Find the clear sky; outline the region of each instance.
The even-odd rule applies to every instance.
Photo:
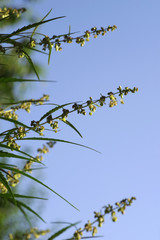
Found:
[[[126,197],[136,196],[137,200],[131,207],[127,208],[124,216],[120,215],[116,223],[112,223],[110,217],[106,218],[105,224],[99,232],[99,235],[104,235],[105,239],[114,240],[119,239],[141,240],[160,239],[160,226],[159,222],[160,206],[160,165],[159,161],[160,153],[160,106],[159,98],[160,82],[160,1],[156,0],[111,0],[85,0],[51,1],[38,1],[34,4],[28,3],[41,19],[53,7],[50,18],[65,15],[67,18],[48,23],[39,29],[50,36],[62,33],[66,33],[71,25],[71,31],[84,31],[94,26],[101,27],[116,24],[118,29],[104,37],[93,38],[82,48],[75,44],[65,45],[62,52],[52,52],[50,66],[47,66],[47,58],[40,55],[35,56],[35,60],[41,62],[46,69],[46,79],[58,81],[54,83],[49,83],[40,85],[36,84],[28,90],[29,97],[40,97],[44,93],[49,94],[52,102],[61,104],[76,101],[86,101],[91,96],[95,99],[99,98],[100,94],[106,95],[108,91],[115,91],[118,86],[138,87],[140,92],[126,96],[124,105],[119,104],[114,109],[107,106],[98,109],[93,116],[82,116],[75,114],[69,117],[69,121],[76,126],[83,136],[83,140],[71,129],[62,125],[61,131],[55,135],[49,135],[58,138],[73,141],[90,146],[102,152],[102,155],[80,147],[59,143],[46,157],[46,164],[48,169],[44,170],[42,178],[44,182],[80,209],[80,212],[76,211],[55,195],[47,192],[49,200],[41,215],[48,223],[54,221],[64,221],[75,222],[82,219],[82,225],[93,218],[93,211],[99,211],[101,207],[109,203],[114,203]],[[34,113],[35,121],[45,112],[45,108],[40,109],[36,108]],[[42,228],[47,227],[41,223]]]

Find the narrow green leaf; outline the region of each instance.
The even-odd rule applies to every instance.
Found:
[[[12,133],[17,130],[17,128],[12,128],[5,131],[0,133],[0,136],[3,136],[7,134],[5,133],[9,134],[13,134]]]
[[[16,39],[7,38],[5,42],[6,43],[14,45],[21,47],[23,47],[23,44],[22,43],[15,40]]]
[[[63,36],[68,36],[68,32],[67,34],[62,34],[55,36],[58,38],[65,37]],[[78,32],[73,32],[69,34],[72,35],[73,35],[77,33],[80,33],[80,31],[76,31]]]
[[[35,32],[40,24],[38,24],[34,29],[32,33],[31,38],[33,38],[33,36],[35,33]],[[43,22],[47,16],[51,13],[52,9],[44,16],[46,17],[42,17],[44,18],[39,22]]]
[[[49,52],[48,61],[48,65],[50,63],[50,59],[52,50],[52,46],[50,41],[47,43],[49,43],[48,48],[49,46]]]
[[[29,211],[31,212],[35,215],[45,223],[44,219],[41,217],[40,216],[40,215],[28,206],[23,202],[16,200],[17,206],[20,206],[25,208]],[[11,201],[12,201],[12,200],[11,199]]]
[[[40,25],[43,24],[47,23],[48,22],[63,18],[66,16],[60,16],[62,17],[58,17],[47,20],[40,22],[42,21],[38,22],[35,23],[31,24],[30,24],[19,29],[15,31],[10,34],[7,34],[9,35],[5,37],[7,37],[8,40],[8,38],[18,34],[19,33],[23,32],[30,29]],[[6,39],[3,39],[4,42]]]
[[[22,50],[22,51],[24,54],[29,63],[32,67],[32,68],[34,71],[39,81],[40,81],[40,79],[37,71],[32,61],[32,60],[26,51]]]
[[[68,226],[64,228],[63,228],[55,233],[49,238],[47,239],[49,240],[53,240],[54,239],[65,232],[66,231],[72,227],[78,224],[80,222],[75,222],[77,223],[71,224]]]
[[[74,104],[72,103],[66,103],[68,104],[64,104],[56,107],[52,109],[46,113],[40,118],[39,123],[41,121],[51,114],[60,109],[68,105]]]
[[[1,162],[0,163],[0,167],[2,168],[6,166],[16,167],[16,165],[8,164]]]
[[[29,99],[30,100],[26,99],[28,100],[22,100],[15,102],[8,102],[4,103],[6,102],[0,103],[0,105],[14,105],[24,103],[30,102],[35,103],[39,102],[39,100]],[[49,100],[44,100],[44,102],[47,102]],[[36,80],[38,81],[36,82],[41,82],[41,79],[40,81]],[[55,105],[57,105],[56,103]]]
[[[71,25],[69,25],[69,36],[71,33]]]
[[[17,194],[14,194],[14,197],[17,198],[21,198],[34,199],[45,200],[49,200],[46,198],[42,198],[33,196],[29,196]],[[11,197],[10,194],[7,193],[5,194],[0,193],[0,197],[5,198],[10,198]]]
[[[63,224],[72,225],[76,226],[76,225],[81,223],[81,221],[77,222],[74,224],[73,224],[70,222],[59,221],[50,222],[53,224]]]
[[[38,52],[42,54],[49,55],[49,54],[43,51],[39,50],[35,48],[30,48],[32,47],[25,46],[24,49],[27,48],[25,49],[30,49],[30,50]]]
[[[13,200],[15,203],[14,195],[6,179],[2,173],[0,171],[0,180],[7,189],[10,194],[10,197],[11,195]],[[5,168],[6,168],[6,167],[5,166]]]
[[[33,128],[28,126],[21,122],[16,120],[3,117],[0,117],[0,119],[14,123],[14,124],[22,126],[32,130],[33,131],[37,133]]]
[[[43,106],[46,105],[51,106],[55,105],[53,106],[60,106],[58,104],[52,103],[44,103]],[[36,106],[40,106],[42,105],[38,105]]]
[[[32,159],[32,161],[45,165],[43,163],[39,162],[36,158],[32,156],[27,153],[17,149],[14,149],[14,151],[19,152],[27,156]],[[5,145],[1,143],[0,142],[0,147],[10,149],[12,149],[6,145]]]
[[[99,236],[101,235],[97,236],[91,236],[81,237],[81,239],[85,239],[96,238],[101,238],[105,236]]]
[[[64,198],[52,189],[46,185],[44,183],[33,177],[28,174],[27,174],[24,172],[18,169],[13,168],[11,167],[5,166],[4,169],[7,169],[12,171],[15,172],[19,173],[33,180],[42,185],[48,189],[61,198],[74,208],[79,211],[77,208]]]
[[[82,139],[82,136],[80,132],[68,121],[67,120],[63,121],[63,120],[61,121],[69,126],[78,133],[78,134]]]
[[[32,196],[27,196],[18,194],[14,194],[14,197],[17,198],[25,198],[29,199],[27,198],[32,199],[45,200],[49,200],[46,198],[44,198]]]
[[[96,238],[101,238],[105,236],[99,236],[101,235],[97,236],[91,236],[81,237],[81,239],[85,239]],[[64,240],[76,240],[76,238],[72,237],[73,238],[63,239]]]
[[[33,160],[29,158],[24,157],[19,155],[7,152],[0,150],[0,157],[1,157],[5,158],[3,157],[11,158],[16,158],[25,160],[30,161],[36,162],[40,163],[37,161]]]
[[[39,82],[37,83],[42,82],[55,82],[57,81],[47,80],[42,80],[38,81],[38,80],[27,79],[23,79],[19,78],[20,79],[17,78],[3,77],[0,78],[0,83],[15,82]]]
[[[27,128],[32,128],[24,124],[23,123],[16,120],[3,117],[0,117],[0,119],[11,122],[15,124],[20,125]]]
[[[31,168],[28,170],[32,171],[37,170],[42,170],[48,168],[46,167],[40,167],[42,168],[38,167],[40,168]],[[26,172],[27,172],[27,170],[23,170]]]
[[[31,229],[32,225],[28,216],[24,210],[19,204],[18,206],[19,210],[20,210],[26,219]]]
[[[45,141],[43,140],[58,142],[67,143],[75,145],[89,149],[94,151],[98,153],[100,153],[100,152],[90,147],[80,144],[77,143],[64,140],[51,138],[47,138],[33,137],[34,138],[29,138],[17,139],[20,140],[41,140]]]

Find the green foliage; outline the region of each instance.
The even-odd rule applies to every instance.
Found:
[[[49,102],[49,95],[44,95],[38,100],[33,99],[18,101],[14,98],[13,93],[11,99],[6,100],[5,95],[10,92],[6,92],[0,99],[0,119],[3,120],[2,123],[15,125],[0,133],[0,147],[4,150],[0,150],[0,200],[12,205],[21,211],[28,222],[32,225],[26,212],[26,210],[30,212],[43,221],[44,221],[37,212],[33,210],[30,206],[25,203],[25,199],[38,199],[45,200],[43,198],[25,195],[15,192],[14,188],[20,183],[22,175],[40,184],[57,195],[73,207],[78,210],[75,206],[68,201],[62,196],[36,178],[30,175],[33,169],[32,166],[35,162],[42,165],[43,155],[49,152],[49,149],[53,147],[56,142],[72,144],[99,152],[90,147],[77,143],[71,141],[54,138],[42,137],[43,135],[47,136],[47,132],[52,131],[55,135],[59,130],[59,124],[64,123],[77,133],[81,137],[81,133],[77,129],[68,119],[71,113],[86,115],[87,111],[91,116],[97,109],[102,107],[108,103],[109,107],[117,106],[118,102],[117,96],[120,100],[120,104],[124,104],[124,97],[129,93],[134,93],[139,90],[135,86],[133,89],[128,87],[122,88],[120,85],[115,92],[110,92],[103,96],[102,95],[94,101],[91,96],[87,101],[80,104],[76,102],[72,103],[67,103],[60,105],[56,104],[38,120],[33,120],[27,123],[18,120],[19,116],[19,110],[23,110],[29,113],[32,105],[38,106]],[[114,31],[117,27],[114,25],[106,28],[102,27],[98,29],[94,26],[90,31],[86,31],[81,35],[75,36],[75,33],[71,33],[71,29],[69,27],[69,34],[55,35],[51,37],[36,32],[38,26],[53,21],[57,20],[64,17],[58,17],[45,20],[51,11],[40,21],[26,26],[10,33],[0,35],[0,52],[3,58],[7,57],[7,60],[1,63],[0,68],[5,69],[0,79],[1,88],[8,87],[10,83],[20,82],[35,81],[23,78],[24,73],[22,67],[22,72],[19,77],[9,73],[6,66],[10,63],[11,59],[17,59],[16,62],[25,56],[32,70],[40,81],[39,75],[30,55],[31,51],[36,51],[44,53],[48,50],[48,63],[49,63],[53,46],[56,51],[62,51],[62,44],[74,42],[82,46],[88,41],[92,35],[95,39],[100,35],[104,36],[107,32]],[[71,239],[81,239],[84,232],[91,232],[93,238],[97,232],[96,224],[101,228],[106,214],[110,214],[113,222],[117,221],[116,211],[123,214],[127,206],[130,206],[135,198],[133,197],[130,199],[124,199],[113,206],[109,205],[105,206],[103,211],[93,213],[96,221],[86,223],[83,228],[76,229]],[[9,234],[9,240],[26,239],[34,239],[49,232],[49,230],[41,231],[32,227],[29,231],[22,233]],[[47,141],[42,148],[37,149],[37,155],[33,157],[24,150],[21,150],[21,144],[23,140],[32,141]],[[17,18],[26,10],[24,8],[20,9],[4,8],[0,10],[0,19],[1,23]],[[75,223],[63,228],[48,238],[48,240],[54,239],[59,236],[67,230],[74,226],[74,227],[79,223]],[[14,165],[5,162],[9,159],[20,159],[24,163],[22,168],[16,162]],[[41,40],[36,39],[37,36],[44,36]],[[16,199],[22,197],[22,201]],[[25,32],[32,29],[32,32]],[[12,90],[14,85],[10,85]],[[34,137],[36,133],[39,137]]]

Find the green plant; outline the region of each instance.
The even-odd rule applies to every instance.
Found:
[[[69,115],[76,112],[85,116],[88,111],[91,116],[96,111],[97,107],[103,107],[108,102],[108,107],[115,107],[118,102],[117,95],[120,99],[121,104],[124,104],[124,96],[128,94],[137,92],[138,88],[134,87],[133,89],[128,87],[122,88],[120,85],[115,92],[109,92],[104,96],[101,95],[99,99],[95,100],[91,97],[86,101],[80,104],[78,102],[70,103],[66,103],[62,105],[50,103],[55,106],[48,111],[38,120],[33,120],[27,124],[18,120],[19,114],[19,110],[30,111],[32,105],[38,106],[49,102],[49,95],[44,95],[39,99],[32,99],[20,101],[5,101],[1,100],[0,113],[0,119],[7,123],[15,124],[12,128],[9,127],[0,133],[0,147],[4,150],[0,150],[0,156],[2,160],[0,163],[0,198],[2,202],[7,202],[18,208],[23,214],[30,226],[32,225],[25,211],[28,210],[43,221],[39,214],[33,210],[30,206],[25,203],[25,199],[45,199],[33,196],[24,195],[15,192],[13,188],[17,186],[22,176],[29,178],[47,188],[60,197],[76,209],[71,203],[41,181],[30,175],[33,169],[33,164],[37,163],[43,166],[43,154],[45,154],[53,147],[56,142],[66,143],[75,145],[97,151],[87,146],[66,140],[46,137],[47,131],[51,131],[56,134],[62,121],[70,127],[81,137],[81,133],[76,128],[68,119]],[[117,27],[114,25],[106,28],[102,27],[98,29],[94,26],[90,31],[86,30],[82,35],[74,36],[78,33],[73,33],[69,30],[67,34],[48,36],[36,32],[39,25],[65,17],[63,16],[45,20],[51,11],[49,12],[41,21],[25,26],[10,33],[0,35],[0,52],[2,56],[8,56],[12,57],[11,53],[18,58],[26,58],[39,81],[41,81],[37,70],[29,53],[32,51],[36,51],[42,54],[48,54],[48,62],[49,64],[53,46],[56,51],[61,51],[63,44],[75,42],[83,47],[86,41],[87,43],[92,35],[95,39],[99,35],[103,36],[110,31],[114,31]],[[97,228],[94,224],[98,223],[98,227],[101,227],[106,214],[110,214],[113,222],[117,221],[116,210],[124,214],[126,207],[131,205],[135,197],[132,197],[116,203],[116,207],[109,205],[104,208],[104,212],[95,212],[95,221],[86,223],[83,228],[77,229],[74,233],[72,239],[81,239],[84,232],[92,232],[93,237],[97,232]],[[21,142],[25,140],[30,141],[48,141],[43,147],[37,149],[38,154],[34,157],[21,149]],[[36,238],[49,232],[49,230],[41,231],[32,227],[27,233],[19,233],[14,235],[10,234],[8,239],[27,239]],[[0,10],[0,19],[1,23],[14,17],[18,17],[25,11],[23,9],[4,8]],[[28,79],[6,76],[0,77],[0,84],[6,84],[8,83],[38,81]],[[11,158],[20,159],[25,162],[21,168],[16,164],[12,165],[3,160],[7,158]],[[51,236],[49,240],[53,239],[71,227],[78,225],[76,224],[71,224]],[[42,36],[41,41],[37,40],[36,36]],[[32,29],[32,32],[25,32]],[[19,198],[24,199],[20,202]],[[43,136],[45,132],[45,138]]]

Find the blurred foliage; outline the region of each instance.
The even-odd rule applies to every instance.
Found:
[[[0,78],[12,78],[14,77],[18,78],[31,77],[34,72],[31,66],[27,61],[18,59],[15,53],[15,49],[12,49],[8,55],[0,54]],[[22,216],[18,212],[17,208],[14,208],[12,204],[7,201],[3,198],[0,198],[0,239],[4,239],[9,230],[13,230],[19,228],[15,220],[14,222],[15,214],[20,222],[24,222]],[[0,82],[0,103],[11,103],[16,101],[23,96],[27,88],[27,84],[24,82],[19,83],[13,82]],[[23,18],[21,18],[21,14],[25,12],[25,8],[21,10],[13,12],[10,17],[4,21],[0,22],[0,26],[1,32],[6,31],[4,32],[11,31],[13,26],[17,26],[17,24],[23,22]],[[1,0],[0,16],[2,16],[3,11],[2,10],[9,3],[14,5],[14,1]],[[42,73],[43,69],[41,65],[35,64],[38,71]],[[28,17],[26,13],[26,20],[30,21],[30,12]],[[6,162],[8,158],[4,158],[2,162]],[[19,190],[16,187],[15,191]],[[25,229],[25,224],[22,228]],[[11,12],[9,8],[8,13]],[[7,10],[6,12],[6,16],[7,18]],[[15,9],[14,7],[10,9]],[[28,194],[30,192],[28,189]]]
[[[20,78],[31,77],[34,73],[33,69],[30,64],[29,64],[24,60],[22,61],[18,59],[16,54],[15,49],[11,49],[10,53],[8,54],[3,54],[3,52],[0,53],[0,77],[13,77]],[[2,31],[2,33],[4,29],[6,32],[11,30],[12,26],[17,25],[17,23],[23,22],[23,17],[22,19],[21,14],[25,14],[26,10],[25,8],[18,9],[16,12],[16,8],[6,8],[5,6],[0,8],[0,18],[6,18],[6,21],[4,21],[0,22],[0,28]],[[27,86],[24,82],[20,83],[18,89],[21,91],[15,93],[15,89],[17,86],[15,82],[8,82],[2,83],[1,81],[0,92],[0,102],[13,102],[18,100],[18,98],[22,97]],[[42,73],[43,69],[43,67],[38,64],[34,64],[40,73]],[[28,54],[33,54],[33,52],[32,52],[28,49]],[[4,5],[7,2],[11,2],[9,1],[3,1]],[[22,38],[21,44],[25,44],[24,43]],[[27,18],[28,14],[27,13],[26,17],[29,21],[29,17]],[[12,3],[13,5],[13,0]],[[34,17],[35,19],[35,14]]]
[[[34,12],[33,16],[32,13],[31,9],[21,8],[15,8],[15,5],[19,4],[18,3],[17,1],[4,0],[0,0],[1,5],[0,8],[0,18],[6,18],[6,20],[0,22],[0,25],[1,33],[11,31],[11,30],[15,25],[15,28],[18,24],[26,22],[30,22],[38,18],[37,17]],[[0,54],[0,77],[14,77],[19,78],[32,77],[33,73],[34,73],[33,69],[30,64],[28,64],[26,60],[20,61],[15,54],[15,49],[11,49],[10,54],[6,54],[4,55],[2,51]],[[5,102],[12,102],[16,101],[20,98],[21,98],[25,91],[27,87],[26,83],[22,82],[23,83],[19,84],[18,89],[15,82],[9,82],[7,83],[1,83],[0,88],[0,102],[4,101],[5,99]],[[39,64],[34,63],[38,71],[42,74],[44,68]],[[29,2],[36,2],[36,0],[23,0],[24,5]],[[28,50],[29,54],[33,54],[33,51]],[[15,93],[15,88],[20,90],[19,91]],[[22,39],[21,43],[24,44],[23,39]],[[22,16],[23,13],[23,18]]]

